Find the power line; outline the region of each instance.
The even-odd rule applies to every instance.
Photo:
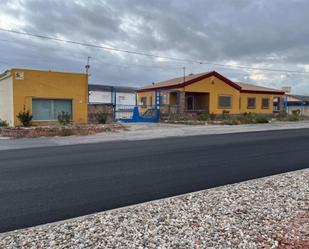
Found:
[[[309,74],[309,72],[303,71],[292,70],[280,69],[262,68],[257,67],[253,67],[237,65],[230,65],[226,64],[212,63],[205,62],[201,63],[204,64],[216,66],[230,68],[237,68],[251,70],[267,71],[274,72],[288,73],[305,74]]]
[[[102,64],[113,66],[126,67],[124,68],[130,67],[134,67],[149,68],[166,69],[182,69],[183,67],[179,65],[179,66],[174,65],[174,66],[169,65],[163,66],[165,65],[154,65],[156,64],[150,65],[143,64],[129,63],[112,63],[104,61],[100,61],[99,59],[99,63]],[[94,59],[98,60],[98,59],[91,57]]]
[[[52,40],[66,43],[84,46],[89,47],[98,48],[113,51],[139,55],[157,58],[187,62],[191,62],[196,63],[196,61],[187,59],[178,58],[174,57],[162,56],[143,52],[139,51],[135,51],[105,46],[81,42],[69,40],[53,37],[43,35],[35,34],[13,30],[11,30],[0,28],[0,31],[12,33],[21,35],[25,35],[39,38],[44,39]]]
[[[138,51],[123,49],[111,47],[104,45],[99,45],[69,40],[48,36],[26,32],[19,31],[0,28],[0,31],[5,32],[12,33],[20,35],[24,35],[38,38],[50,40],[67,43],[77,45],[88,47],[97,48],[112,51],[121,52],[125,53],[138,55],[155,58],[184,62],[197,64],[204,65],[208,65],[224,67],[231,68],[237,68],[251,70],[267,71],[274,72],[288,73],[301,74],[309,74],[309,72],[303,71],[294,70],[278,69],[264,68],[244,66],[238,65],[234,65],[215,63],[210,62],[191,59],[179,58],[175,57],[165,56]]]

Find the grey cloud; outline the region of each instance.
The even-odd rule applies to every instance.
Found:
[[[192,58],[219,63],[234,61],[248,66],[264,65],[262,67],[296,69],[298,64],[309,64],[309,14],[309,2],[305,0],[256,0],[252,1],[242,0],[229,1],[197,0],[188,1],[184,0],[132,0],[94,1],[26,0],[4,1],[0,12],[22,21],[24,25],[23,31],[61,37],[72,40],[114,46],[121,48],[183,58]],[[182,74],[181,67],[186,65],[187,71],[193,73],[215,69],[232,78],[243,80],[250,80],[250,71],[212,66],[171,62],[157,62],[150,58],[125,54],[111,53],[105,50],[94,49],[8,34],[0,32],[0,69],[5,69],[10,65],[62,70],[82,70],[88,55],[92,57],[91,82],[137,85],[162,80]],[[292,84],[298,92],[305,91],[307,79],[306,75],[293,76],[297,82],[289,82],[292,78],[281,78],[279,73],[265,73],[269,85],[279,87],[284,84]],[[10,42],[1,41],[1,38],[14,41]]]

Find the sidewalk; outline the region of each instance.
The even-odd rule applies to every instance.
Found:
[[[49,137],[26,139],[0,139],[0,150],[16,149],[41,147],[65,145],[69,145],[93,143],[113,141],[119,141],[142,140],[184,136],[205,135],[219,134],[236,133],[251,132],[264,131],[281,130],[296,129],[309,128],[309,121],[302,121],[298,122],[275,122],[268,124],[232,125],[234,126],[222,125],[198,125],[194,126],[177,124],[164,124],[160,123],[156,124],[151,123],[143,124],[126,124],[128,131],[121,131],[117,133],[100,133],[95,135],[85,136],[55,137]]]

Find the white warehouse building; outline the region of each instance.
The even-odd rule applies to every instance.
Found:
[[[134,106],[135,104],[136,98],[135,94],[136,90],[136,88],[131,87],[113,86],[105,85],[91,84],[88,86],[89,94],[89,104],[104,104],[121,105]]]
[[[94,84],[90,84],[88,87],[89,94],[88,115],[88,120],[91,122],[95,122],[97,113],[108,113],[111,119],[116,119],[129,117],[132,115],[134,106],[136,105],[136,88],[131,87],[115,86]]]

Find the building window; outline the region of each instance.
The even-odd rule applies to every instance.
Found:
[[[163,104],[167,104],[168,100],[167,102],[167,96],[168,98],[167,93],[163,93],[160,97],[160,102]]]
[[[32,102],[32,110],[33,120],[36,121],[54,121],[58,120],[58,116],[62,111],[70,114],[72,119],[72,100],[54,99],[33,99]]]
[[[147,105],[147,97],[141,97],[140,102],[140,104],[142,107],[146,107]]]
[[[256,105],[256,98],[250,97],[249,96],[248,101],[247,108],[250,109],[255,109]]]
[[[269,109],[269,98],[263,98],[262,101],[262,109]]]
[[[219,101],[218,99],[219,104],[219,108],[231,108],[232,104],[232,97],[230,96],[226,96],[222,95],[220,96],[219,97]]]

